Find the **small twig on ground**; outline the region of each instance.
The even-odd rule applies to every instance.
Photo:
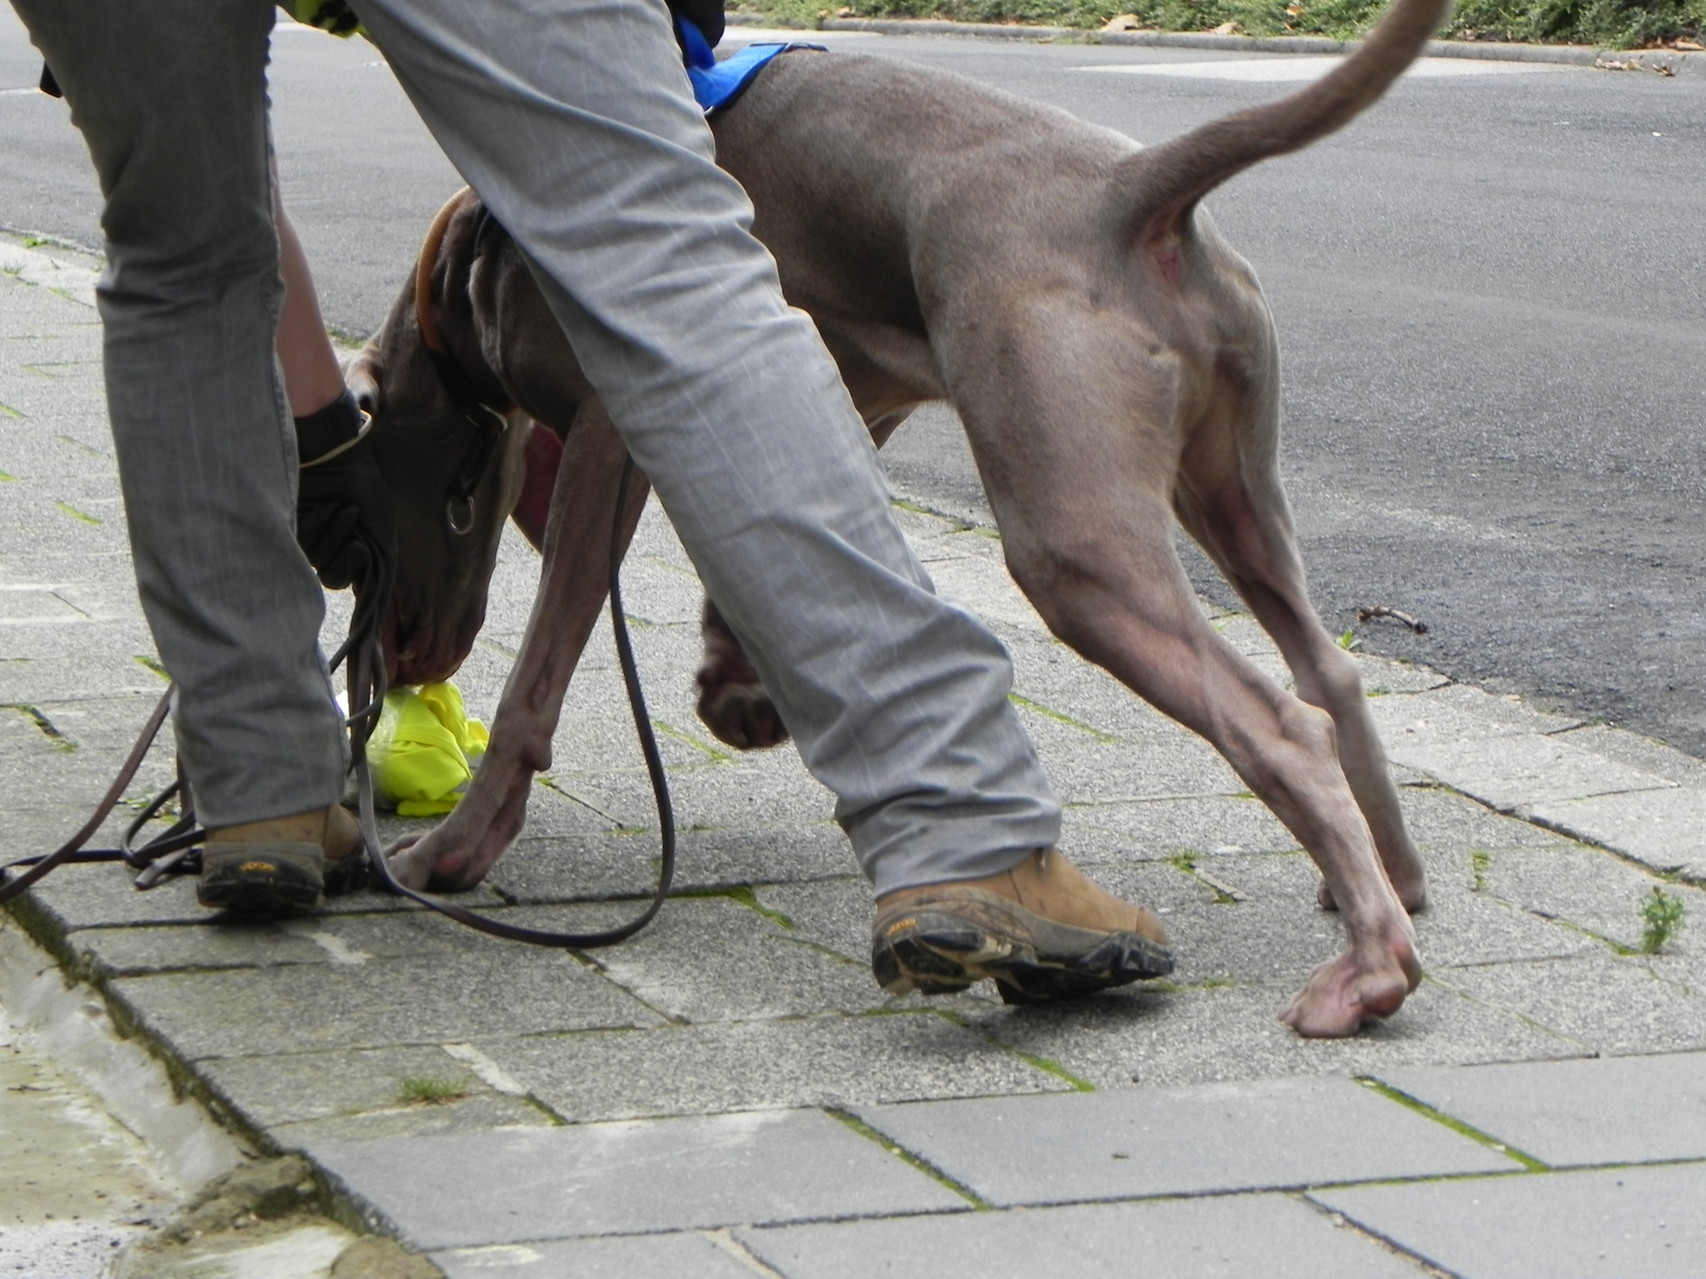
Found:
[[[1357,609],[1357,617],[1360,622],[1367,622],[1374,619],[1387,618],[1397,621],[1419,635],[1429,633],[1427,624],[1404,612],[1389,606],[1379,605],[1370,607],[1361,607]]]

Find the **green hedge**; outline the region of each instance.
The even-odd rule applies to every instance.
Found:
[[[1240,33],[1258,36],[1302,34],[1349,38],[1366,30],[1388,6],[1380,0],[1163,0],[937,0],[855,0],[827,5],[821,0],[740,0],[730,8],[813,26],[820,15],[867,17],[940,18],[970,22],[1005,22],[1097,28],[1118,14],[1133,14],[1148,28],[1176,31],[1206,31],[1231,21]],[[1458,38],[1637,48],[1682,38],[1699,41],[1706,30],[1706,0],[1461,0],[1444,34]]]

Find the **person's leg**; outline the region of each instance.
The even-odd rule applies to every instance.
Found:
[[[141,600],[163,661],[179,689],[175,715],[178,749],[202,820],[218,833],[244,836],[279,820],[283,838],[326,825],[325,811],[342,792],[344,738],[316,637],[324,609],[320,586],[293,538],[297,459],[272,347],[280,292],[270,193],[264,74],[273,9],[263,0],[208,5],[201,0],[89,0],[70,7],[51,0],[13,0],[27,28],[53,68],[91,152],[104,194],[108,269],[97,292],[104,325],[108,400]]]
[[[811,771],[838,795],[837,812],[878,891],[1002,873],[1057,839],[1060,810],[1008,700],[1010,668],[998,641],[973,616],[937,597],[893,519],[876,453],[810,320],[783,304],[772,259],[747,231],[751,214],[743,191],[712,163],[710,132],[690,99],[663,5],[634,0],[500,0],[471,7],[452,0],[368,0],[355,6],[443,147],[534,261],[546,294],[641,468],[645,469],[717,604],[755,661]]]

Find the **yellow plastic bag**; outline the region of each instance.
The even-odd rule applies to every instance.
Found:
[[[409,817],[440,815],[449,812],[461,798],[488,744],[488,733],[482,722],[467,717],[459,691],[448,682],[388,691],[380,717],[366,748],[372,771],[376,804]]]

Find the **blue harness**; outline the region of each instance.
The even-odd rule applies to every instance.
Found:
[[[677,25],[695,98],[707,115],[730,105],[745,90],[768,63],[782,53],[796,49],[823,50],[821,45],[773,42],[749,45],[719,61],[699,28],[686,18],[677,16]]]

